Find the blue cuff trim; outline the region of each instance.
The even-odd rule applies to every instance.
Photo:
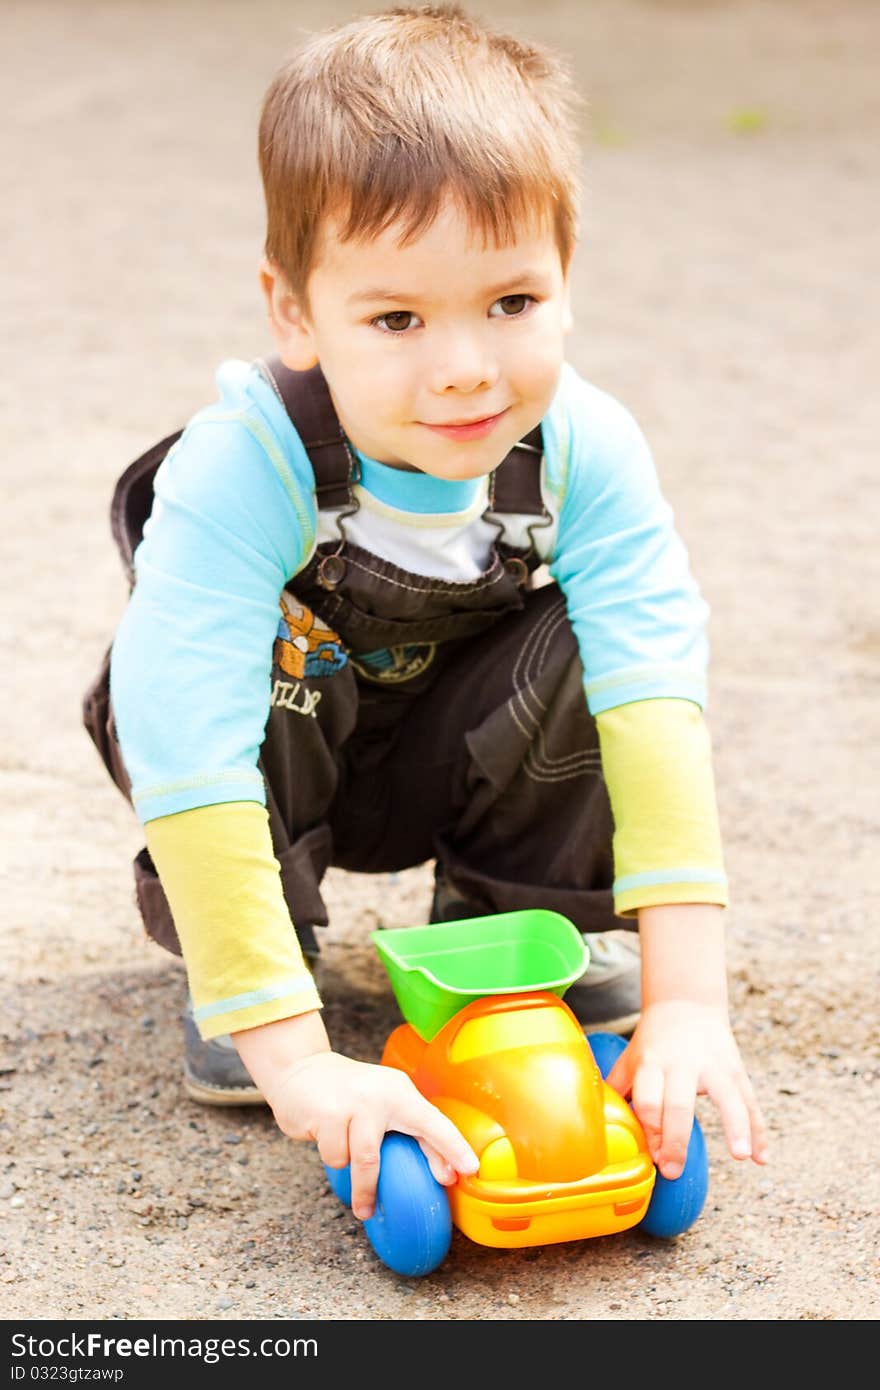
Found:
[[[230,769],[223,772],[187,778],[139,789],[132,796],[133,805],[142,824],[161,817],[210,805],[239,801],[252,801],[265,806],[266,796],[262,775],[255,769]]]
[[[230,1013],[288,996],[311,992],[318,996],[314,981],[310,975],[281,981],[276,985],[234,996],[194,1010],[193,1015],[196,1022],[204,1022],[221,1014]]]
[[[727,878],[725,872],[699,867],[684,867],[665,870],[658,870],[628,875],[615,880],[613,886],[613,893],[618,894],[634,889],[669,883],[704,883],[727,885]]]
[[[630,703],[658,698],[679,698],[695,703],[702,709],[706,707],[707,693],[706,680],[704,674],[679,667],[661,668],[642,667],[622,670],[583,683],[589,709],[594,716],[607,710]]]

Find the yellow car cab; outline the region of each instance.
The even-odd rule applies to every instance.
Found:
[[[481,1159],[475,1176],[461,1176],[448,1192],[453,1222],[465,1235],[481,1245],[499,1247],[538,1245],[616,1233],[639,1224],[646,1212],[656,1176],[641,1126],[625,1100],[604,1081],[575,1015],[555,992],[537,991],[481,997],[465,1005],[428,1041],[406,1022],[390,1034],[381,1060],[406,1072],[423,1095],[452,1120]]]

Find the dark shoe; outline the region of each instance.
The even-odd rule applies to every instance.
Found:
[[[641,1010],[641,964],[638,934],[620,930],[603,933],[581,933],[590,957],[587,971],[565,991],[564,999],[586,1031],[606,1031],[629,1037],[638,1022]],[[464,900],[444,877],[436,874],[430,921],[441,923],[488,915],[488,910]]]
[[[491,909],[486,909],[463,899],[445,878],[436,876],[433,897],[430,911],[429,922],[433,924],[491,915]]]
[[[641,1013],[641,962],[638,934],[618,930],[605,933],[583,933],[583,938],[591,956],[586,972],[567,989],[564,999],[586,1031],[603,1031],[629,1036],[635,1028]]]
[[[265,1099],[254,1083],[229,1035],[223,1035],[206,1041],[201,1038],[192,1013],[192,1001],[189,997],[184,1015],[184,1087],[190,1098],[201,1104],[223,1106],[265,1104]],[[319,949],[310,927],[300,932],[304,956],[311,972],[317,983]]]
[[[202,1104],[220,1106],[265,1104],[264,1099],[244,1065],[230,1036],[225,1035],[205,1041],[201,1039],[192,1014],[192,1003],[189,999],[184,1016],[184,1039],[185,1043],[184,1080],[185,1089],[190,1098]]]

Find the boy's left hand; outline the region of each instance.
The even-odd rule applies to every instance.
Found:
[[[676,999],[657,1002],[645,1007],[632,1039],[606,1079],[623,1096],[631,1096],[633,1109],[643,1127],[651,1156],[662,1175],[669,1180],[680,1176],[684,1168],[698,1094],[707,1094],[719,1110],[730,1154],[739,1161],[750,1157],[759,1165],[768,1161],[765,1122],[732,1033],[725,1008]]]

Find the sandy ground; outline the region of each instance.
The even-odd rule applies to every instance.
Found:
[[[697,1226],[671,1244],[634,1234],[531,1251],[488,1252],[457,1234],[447,1263],[430,1278],[409,1282],[388,1272],[329,1192],[315,1151],[283,1140],[265,1111],[211,1112],[185,1099],[179,1073],[182,968],[142,937],[128,870],[142,837],[79,726],[79,704],[126,596],[106,517],[116,473],[212,395],[215,363],[268,347],[255,276],[263,225],[253,146],[257,104],[272,70],[302,31],[357,12],[339,0],[179,4],[10,1],[3,5],[4,330],[0,343],[3,437],[3,693],[0,1128],[0,1310],[7,1319],[678,1319],[872,1319],[878,1316],[877,880],[880,639],[876,441],[880,435],[878,197],[880,13],[869,2],[486,2],[480,12],[570,51],[590,101],[585,231],[577,269],[573,362],[632,408],[646,431],[713,615],[712,733],[734,903],[728,915],[734,1025],[770,1121],[773,1163],[764,1171],[727,1160],[714,1111],[700,1102],[712,1168],[709,1202]],[[374,1060],[397,1014],[366,929],[425,920],[431,872],[427,865],[393,879],[329,875],[326,1018],[340,1048]]]

